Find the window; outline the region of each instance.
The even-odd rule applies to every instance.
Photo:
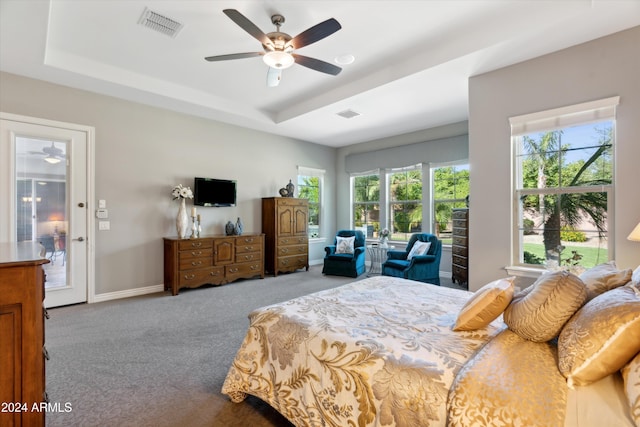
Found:
[[[588,268],[609,260],[612,244],[609,233],[613,225],[613,207],[614,173],[613,154],[615,143],[615,107],[619,101],[617,97],[511,119],[514,157],[514,264],[524,266],[545,265],[549,267]]]
[[[298,197],[308,199],[309,213],[309,221],[308,228],[309,238],[318,238],[321,234],[320,230],[321,212],[321,195],[323,179],[325,172],[324,170],[300,167],[298,169],[298,179],[297,183],[298,189]]]
[[[366,238],[377,238],[380,227],[380,178],[378,173],[373,174],[361,175],[351,177],[352,191],[352,206],[353,224],[354,228],[362,230]]]
[[[464,208],[467,206],[466,199],[469,194],[469,166],[467,164],[432,167],[433,199],[433,219],[434,225],[433,229],[444,244],[452,244],[452,230],[453,226],[452,219],[453,209],[458,208]]]
[[[422,232],[422,172],[421,165],[416,165],[410,167],[390,170],[387,174],[388,194],[389,229],[391,232],[390,240],[395,240],[408,241],[412,233]]]

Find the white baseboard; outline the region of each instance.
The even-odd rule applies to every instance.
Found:
[[[95,295],[92,302],[94,303],[107,301],[137,296],[160,292],[164,292],[164,284],[138,288],[121,291],[112,292]]]

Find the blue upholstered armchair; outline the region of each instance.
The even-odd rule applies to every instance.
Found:
[[[404,251],[398,251],[392,250],[388,251],[388,258],[382,265],[382,275],[398,277],[439,285],[440,285],[439,272],[439,267],[441,256],[442,243],[434,234],[421,233],[412,235]],[[431,244],[425,255],[415,255],[409,261],[408,257],[413,247],[416,242],[430,242]]]
[[[324,260],[323,274],[332,275],[337,275],[351,277],[356,277],[365,272],[365,238],[363,232],[358,230],[339,230],[334,240],[334,244],[325,247],[326,254]],[[349,238],[353,238],[353,252],[348,254],[350,247],[349,243]],[[345,247],[349,248],[344,252]]]

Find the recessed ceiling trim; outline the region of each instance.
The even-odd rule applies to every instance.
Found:
[[[183,24],[173,19],[153,11],[146,7],[137,23],[153,30],[169,36],[175,38],[177,34],[182,28]]]

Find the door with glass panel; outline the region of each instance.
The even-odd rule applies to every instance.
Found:
[[[45,306],[50,307],[86,302],[87,298],[87,138],[86,132],[2,119],[2,154],[10,153],[11,162],[4,161],[3,168],[2,179],[11,192],[1,195],[2,203],[10,207],[9,216],[11,224],[5,229],[10,241],[35,241],[41,244],[50,263],[44,265],[46,277],[45,286]]]

